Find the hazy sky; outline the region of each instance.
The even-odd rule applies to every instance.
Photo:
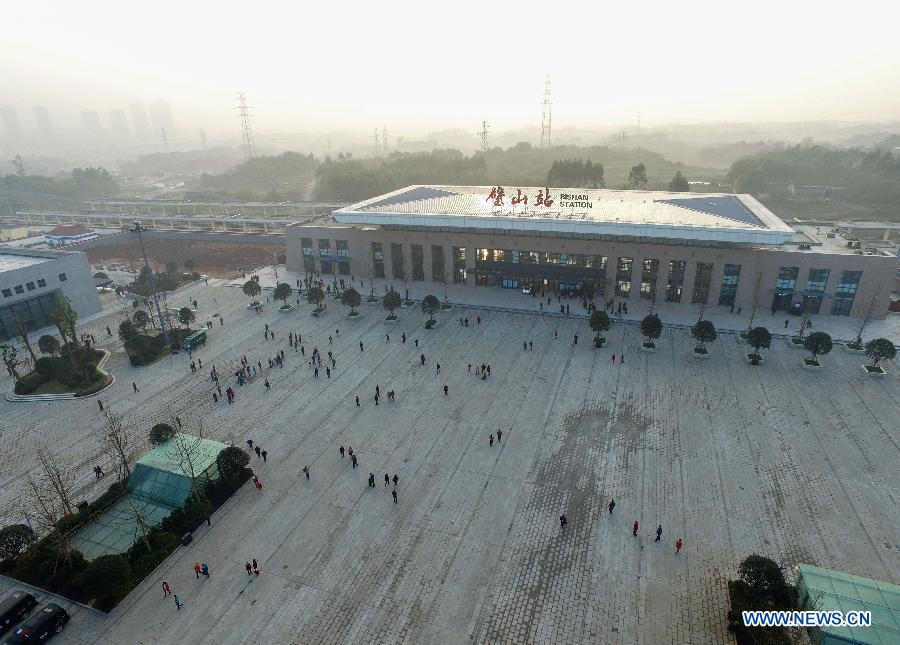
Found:
[[[138,100],[170,100],[179,127],[205,127],[210,132],[238,129],[233,92],[243,89],[254,108],[254,127],[259,133],[385,127],[394,135],[456,126],[476,131],[483,118],[500,130],[539,124],[545,74],[551,74],[554,127],[633,123],[640,109],[644,124],[714,120],[894,119],[900,116],[900,10],[891,2],[649,2],[435,2],[247,1],[240,3],[187,0],[132,3],[85,0],[65,3],[11,2],[4,7],[4,32],[0,44],[0,104],[15,105],[27,130],[33,127],[31,105],[47,105],[57,124],[78,125],[82,108],[104,111]]]

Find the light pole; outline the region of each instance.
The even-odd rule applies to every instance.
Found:
[[[161,328],[165,344],[169,346],[169,335],[160,307],[158,295],[156,287],[154,275],[149,265],[144,246],[142,236],[142,227],[140,221],[134,221],[134,227],[131,231],[137,233],[142,253],[145,268],[147,269],[153,294],[155,305]]]

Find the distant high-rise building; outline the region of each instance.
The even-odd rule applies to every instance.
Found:
[[[147,143],[154,138],[151,131],[151,127],[147,112],[146,105],[142,102],[132,102],[129,107],[131,115],[133,131],[135,136],[139,143]]]
[[[81,115],[86,134],[92,142],[96,142],[103,137],[103,130],[98,113],[94,110],[87,109],[89,110],[82,110]]]
[[[3,121],[5,127],[8,140],[12,143],[19,143],[22,139],[22,128],[15,108],[7,105],[0,107],[0,117]]]
[[[108,114],[111,127],[114,143],[119,144],[124,144],[128,142],[130,137],[130,133],[127,121],[127,117],[125,111],[121,109],[110,110]]]
[[[169,137],[173,136],[175,132],[175,125],[171,107],[168,101],[158,101],[150,104],[149,108],[150,116],[154,133],[159,133],[164,130]]]
[[[47,108],[44,106],[34,106],[33,110],[39,134],[46,140],[53,138],[54,134],[53,126]]]

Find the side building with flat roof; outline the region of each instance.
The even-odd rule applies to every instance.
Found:
[[[0,245],[0,342],[17,336],[15,318],[21,320],[28,331],[34,331],[51,325],[48,315],[56,295],[61,294],[67,297],[80,319],[99,312],[102,308],[87,259],[84,253],[74,252],[39,250]]]
[[[498,187],[412,186],[335,210],[329,226],[287,226],[287,269],[300,272],[320,272],[324,278],[352,275],[415,282],[444,282],[482,287],[533,289],[539,291],[581,293],[600,299],[657,301],[748,310],[784,312],[861,316],[878,294],[873,314],[877,319],[886,315],[897,258],[819,230],[814,226],[790,226],[750,195],[618,190]]]

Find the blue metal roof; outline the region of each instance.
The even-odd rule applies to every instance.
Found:
[[[365,204],[364,208],[370,208],[437,198],[457,195],[457,193],[426,186],[419,186],[390,196],[372,203]]]
[[[737,221],[754,226],[763,226],[762,222],[736,197],[719,195],[706,197],[682,198],[657,200],[660,202],[704,213]]]

